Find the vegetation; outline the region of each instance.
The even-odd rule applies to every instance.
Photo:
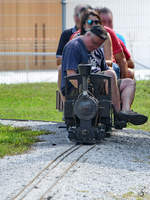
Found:
[[[0,92],[1,90],[0,97],[0,118],[7,119],[20,119],[39,120],[58,121],[62,121],[62,113],[57,111],[55,108],[56,102],[56,95],[57,83],[29,83],[27,84],[14,84],[8,85],[4,84],[0,85]],[[137,86],[135,99],[132,108],[134,110],[149,116],[149,121],[143,125],[137,126],[129,125],[129,127],[137,129],[142,129],[150,132],[150,80],[147,81],[137,81]]]
[[[14,84],[8,85],[4,84],[0,85],[0,118],[7,119],[18,119],[37,120],[59,121],[62,120],[62,113],[57,111],[55,108],[56,100],[56,94],[57,84],[55,83],[31,83],[27,84]]]
[[[0,119],[18,119],[37,120],[60,121],[62,118],[62,113],[58,112],[55,108],[56,91],[57,85],[53,83],[49,84],[50,83],[38,83],[34,84],[14,84],[8,85],[4,84],[0,85]],[[0,157],[7,155],[12,155],[25,152],[29,150],[32,144],[39,141],[36,136],[43,134],[49,134],[44,131],[32,131],[25,128],[12,128],[14,127],[0,125]]]
[[[56,95],[57,83],[31,83],[29,84],[14,84],[8,85],[4,84],[0,85],[0,118],[7,119],[45,120],[50,121],[62,121],[62,113],[57,111],[55,108],[56,100]],[[32,144],[38,140],[35,136],[42,134],[46,134],[45,132],[28,130],[25,128],[14,128],[9,126],[5,126],[1,125],[0,128],[0,157],[3,157],[5,155],[10,155],[14,154],[21,153],[28,150]],[[128,127],[132,128],[145,130],[150,132],[150,81],[137,81],[137,86],[135,99],[133,104],[132,109],[140,113],[146,114],[149,118],[148,122],[141,126],[137,126],[129,125]]]
[[[136,86],[136,93],[133,105],[132,104],[132,109],[137,112],[141,113],[149,117],[148,122],[142,125],[138,126],[129,125],[130,128],[139,129],[143,129],[141,130],[149,131],[150,133],[150,80],[146,81],[137,81]]]
[[[50,132],[42,131],[32,131],[28,129],[23,127],[19,128],[9,126],[5,126],[1,125],[0,128],[0,157],[2,157],[6,155],[12,155],[25,152],[25,151],[29,150],[29,149],[33,143],[38,142],[39,140],[36,136],[44,134],[50,134]]]
[[[141,191],[142,192],[138,194],[132,191],[128,191],[130,192],[125,193],[122,195],[115,195],[112,193],[110,193],[114,200],[123,200],[121,199],[128,200],[134,200],[132,199],[137,200],[150,200],[150,194],[146,192],[145,193]]]

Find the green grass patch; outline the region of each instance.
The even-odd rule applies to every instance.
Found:
[[[7,119],[18,119],[37,120],[60,121],[62,121],[62,113],[56,110],[56,95],[57,83],[29,83],[27,84],[13,84],[9,85],[3,84],[0,85],[0,118]],[[0,125],[0,157],[7,155],[12,155],[28,151],[32,144],[40,140],[35,136],[47,133],[43,131],[32,131],[25,128],[15,128],[8,126],[4,126]],[[140,129],[150,131],[150,80],[148,81],[137,81],[137,86],[135,99],[132,107],[134,111],[147,115],[149,118],[148,122],[141,126],[137,126],[129,125],[128,127],[136,129]]]
[[[144,193],[144,192],[140,194],[141,193],[138,194],[132,191],[125,193],[122,195],[114,195],[113,193],[109,192],[110,196],[115,200],[134,200],[132,199],[137,200],[150,200],[150,194],[148,193]]]
[[[50,132],[42,131],[33,131],[23,127],[19,128],[8,126],[0,125],[0,157],[2,157],[6,155],[13,155],[22,153],[29,150],[32,144],[36,142],[41,141],[36,137],[39,135],[46,134],[50,134]]]
[[[0,118],[13,119],[41,120],[56,121],[62,121],[62,112],[56,111],[56,95],[57,83],[28,83],[26,84],[9,84],[11,85],[1,84],[0,87]],[[137,126],[129,125],[128,127],[136,129],[140,129],[150,131],[150,80],[146,81],[137,81],[137,85],[136,94],[132,108],[133,110],[144,114],[148,116],[149,118],[148,122],[141,126]]]
[[[136,84],[136,93],[134,101],[132,107],[133,110],[140,113],[145,115],[149,117],[148,122],[142,125],[137,126],[131,125],[128,126],[128,127],[136,129],[141,129],[147,131],[149,131],[150,133],[150,80],[144,81],[137,81]]]
[[[9,85],[3,84],[0,85],[0,118],[13,119],[42,120],[57,121],[61,121],[62,119],[62,113],[57,111],[55,108],[56,108],[56,94],[57,84],[55,83],[30,83],[26,84],[13,84]]]

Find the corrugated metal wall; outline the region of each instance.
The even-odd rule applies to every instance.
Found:
[[[87,3],[94,7],[100,6],[101,7],[105,6],[111,9],[113,13],[114,17],[114,30],[121,34],[125,36],[127,42],[127,46],[130,51],[131,52],[133,57],[140,62],[148,66],[150,66],[150,25],[149,21],[150,17],[150,1],[146,0],[100,0],[85,0],[81,2],[80,0],[68,0],[67,7],[67,27],[69,27],[73,26],[73,17],[71,18],[73,14],[73,9],[77,4],[82,3]]]
[[[0,0],[0,51],[3,52],[55,52],[57,47],[59,37],[62,30],[62,17],[61,0]],[[4,56],[0,58],[0,70],[22,69],[26,68],[25,67],[25,56],[10,57]],[[30,60],[27,61],[30,63],[30,69],[43,69],[56,68],[55,56],[51,57],[34,56],[30,56]]]

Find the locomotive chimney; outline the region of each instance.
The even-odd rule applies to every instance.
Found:
[[[90,64],[79,64],[78,67],[79,73],[82,77],[82,87],[83,91],[89,90],[88,89],[88,76],[89,76],[91,72],[91,69],[92,65]]]

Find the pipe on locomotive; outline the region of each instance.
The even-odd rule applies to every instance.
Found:
[[[79,64],[78,67],[79,74],[81,75],[82,79],[82,86],[83,94],[85,93],[83,92],[88,90],[88,76],[90,75],[91,71],[91,69],[92,65],[90,64]]]

